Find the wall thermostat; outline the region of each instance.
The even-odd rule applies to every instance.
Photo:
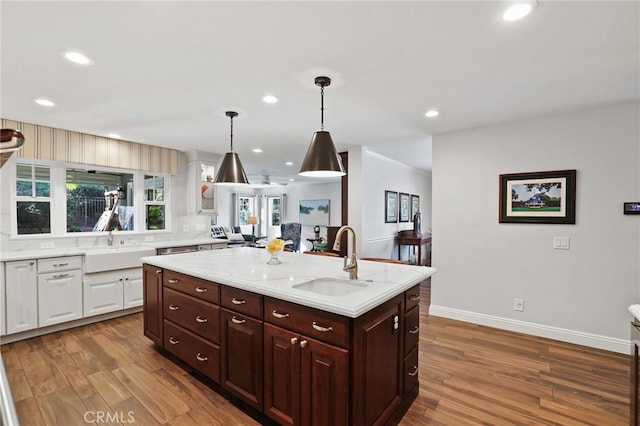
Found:
[[[640,214],[640,202],[624,202],[624,206],[623,211],[624,214]]]

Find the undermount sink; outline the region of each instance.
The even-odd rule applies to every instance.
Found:
[[[139,267],[143,264],[139,258],[147,256],[153,256],[157,253],[154,248],[137,246],[118,246],[116,247],[106,247],[88,250],[85,254],[85,273],[91,273],[112,270]]]
[[[344,279],[330,278],[320,278],[312,280],[291,286],[296,289],[312,292],[328,296],[345,296],[363,289],[369,286],[365,281],[348,280]]]

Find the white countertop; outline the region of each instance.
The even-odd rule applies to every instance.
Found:
[[[631,314],[633,315],[636,320],[640,321],[640,304],[633,304],[635,305],[630,305],[628,309]]]
[[[82,255],[93,250],[110,248],[106,245],[100,246],[76,247],[63,247],[48,249],[35,249],[2,251],[0,253],[0,262],[43,258]],[[179,247],[191,245],[208,244],[227,244],[228,240],[223,239],[201,238],[195,238],[197,239],[183,240],[149,241],[144,243],[120,245],[116,243],[113,248],[123,247],[124,248],[138,247],[143,248],[154,248],[152,249],[171,247]]]
[[[319,278],[348,279],[348,273],[342,270],[343,258],[306,255],[301,253],[285,252],[279,253],[281,265],[268,265],[269,253],[263,249],[247,247],[225,249],[163,256],[142,257],[142,261],[159,267],[237,288],[349,317],[356,318],[397,295],[409,289],[435,273],[436,268],[358,260],[359,271],[357,283],[366,286],[358,286],[356,291],[340,297],[324,295],[306,290],[294,288],[295,285]]]

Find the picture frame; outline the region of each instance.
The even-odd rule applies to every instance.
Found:
[[[410,194],[406,193],[399,193],[399,222],[409,222],[409,217],[411,209],[410,200]]]
[[[301,200],[299,203],[299,220],[302,226],[329,226],[330,204],[330,199],[320,199],[318,200]]]
[[[413,195],[412,193],[411,198],[411,215],[410,219],[413,220],[413,217],[414,219],[416,213],[420,211],[420,197],[417,195]]]
[[[385,190],[385,223],[398,223],[398,192]]]
[[[504,174],[499,175],[499,223],[526,223],[549,224],[575,224],[576,204],[576,169],[566,170]]]

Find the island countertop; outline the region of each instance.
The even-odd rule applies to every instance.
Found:
[[[278,255],[282,263],[278,265],[268,265],[269,254],[265,249],[246,247],[233,248],[162,256],[143,257],[142,262],[147,264],[241,289],[349,317],[356,318],[397,295],[407,290],[434,274],[437,269],[430,267],[406,265],[358,260],[358,279],[348,282],[348,273],[343,271],[343,259],[336,257],[315,256],[289,252],[283,252]],[[304,284],[316,279],[324,279],[345,281],[345,291],[340,295],[331,295],[305,289]]]

